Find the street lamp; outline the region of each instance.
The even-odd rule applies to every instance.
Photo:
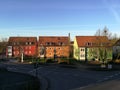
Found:
[[[23,53],[22,51],[21,58],[21,62],[23,62]]]
[[[24,52],[22,47],[20,47],[21,59],[22,64],[23,62],[23,52]]]

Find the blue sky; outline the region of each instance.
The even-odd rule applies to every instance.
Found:
[[[95,33],[98,29],[103,29],[106,25],[110,32],[119,34],[120,26],[120,0],[0,0],[0,38],[4,37],[15,36],[32,36],[51,35],[57,35],[61,36],[64,35],[68,35],[69,31],[71,34],[72,38],[76,35],[94,35]]]

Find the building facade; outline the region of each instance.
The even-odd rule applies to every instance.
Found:
[[[20,57],[22,53],[24,56],[36,56],[37,54],[37,37],[10,37],[8,41],[7,52],[8,53],[6,53],[8,57]]]
[[[113,59],[120,59],[120,40],[118,40],[113,46]]]
[[[43,58],[44,57],[48,58],[61,57],[69,57],[70,53],[69,54],[70,50],[69,41],[70,43],[69,38],[70,37],[56,36],[41,36],[39,37],[38,48],[38,57]]]
[[[84,60],[82,61],[89,60],[100,60],[102,58],[106,58],[103,56],[104,57],[100,57],[101,54],[106,54],[107,58],[108,59],[112,59],[112,48],[109,43],[110,43],[107,37],[103,36],[76,36],[74,40],[73,51],[74,51],[74,55],[73,55],[75,59],[80,60]]]

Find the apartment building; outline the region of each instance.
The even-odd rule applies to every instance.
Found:
[[[20,57],[21,53],[22,54],[25,56],[36,56],[37,54],[37,37],[10,37],[8,41],[8,44],[6,53],[8,57]]]
[[[101,54],[106,53],[107,53],[107,59],[112,59],[112,47],[110,46],[110,42],[108,38],[105,36],[76,36],[74,40],[73,51],[74,51],[74,55],[73,55],[75,59],[80,60],[84,60],[82,61],[89,60],[99,60],[100,58],[100,54],[103,53]],[[101,53],[100,52],[101,49]]]
[[[42,57],[40,58],[44,57],[48,58],[61,57],[69,57],[70,53],[69,54],[70,49],[70,45],[69,47],[70,41],[68,36],[41,36],[39,37],[38,46],[38,57]]]

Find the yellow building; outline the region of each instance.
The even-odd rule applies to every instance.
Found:
[[[75,59],[80,60],[84,60],[82,61],[89,60],[101,60],[99,59],[103,58],[105,57],[100,57],[100,53],[99,51],[101,48],[102,52],[103,53],[107,53],[107,59],[112,59],[112,47],[110,46],[110,42],[106,36],[76,36],[74,40],[73,51],[74,51],[74,55],[73,55]]]

